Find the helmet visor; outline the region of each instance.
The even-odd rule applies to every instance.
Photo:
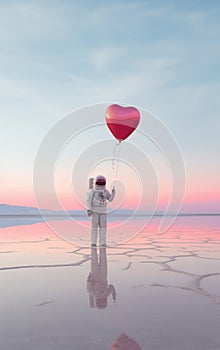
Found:
[[[96,181],[96,185],[102,186],[106,185],[106,180],[103,178],[98,178]]]

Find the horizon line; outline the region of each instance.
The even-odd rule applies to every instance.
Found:
[[[156,213],[152,215],[145,213],[147,214],[133,214],[134,217],[135,216],[150,216],[154,217],[171,216],[197,216],[220,216],[220,213],[210,212],[201,213],[196,213]],[[20,217],[56,217],[54,218],[61,217],[66,217],[66,215],[64,214],[43,214],[45,215],[37,214],[0,214],[0,218]],[[119,217],[125,217],[132,216],[133,215],[126,214],[116,214],[106,213],[110,216]],[[70,214],[67,216],[72,217],[87,217],[87,216],[86,212],[85,214]]]

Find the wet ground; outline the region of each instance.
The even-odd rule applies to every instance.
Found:
[[[110,349],[115,340],[123,333],[132,338],[135,343],[130,342],[131,349],[168,350],[220,350],[220,217],[181,217],[166,234],[158,235],[156,230],[158,223],[156,219],[140,234],[126,243],[112,247],[92,249],[87,247],[78,247],[59,238],[43,223],[10,227],[1,229],[0,261],[1,291],[1,308],[0,348],[6,350],[27,350],[86,349],[99,350]],[[129,350],[122,336],[121,349]]]

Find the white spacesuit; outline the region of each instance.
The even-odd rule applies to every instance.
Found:
[[[106,188],[106,180],[104,176],[98,175],[95,180],[95,188],[90,189],[87,194],[87,211],[89,216],[91,216],[91,242],[92,246],[96,246],[97,242],[98,230],[99,227],[100,245],[106,245],[106,233],[107,217],[106,210],[107,202],[113,201],[115,194],[115,190],[114,187],[111,194]]]

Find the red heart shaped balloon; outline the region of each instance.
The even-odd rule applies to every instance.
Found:
[[[107,108],[106,113],[106,122],[108,127],[117,140],[121,141],[124,140],[134,132],[138,125],[140,121],[140,114],[138,110],[134,107],[123,107],[114,103]]]

